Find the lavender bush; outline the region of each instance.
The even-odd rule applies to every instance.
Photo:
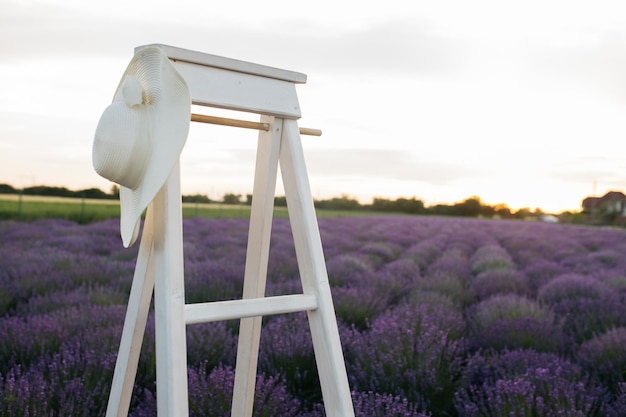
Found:
[[[577,342],[581,343],[599,334],[618,326],[626,325],[626,305],[621,298],[612,291],[608,285],[591,276],[572,273],[567,273],[553,278],[540,288],[537,296],[538,300],[548,304],[562,321],[564,331]]]
[[[479,274],[486,271],[507,270],[514,269],[515,267],[511,258],[507,251],[498,244],[486,244],[476,250],[471,260],[471,269],[474,274]]]
[[[626,383],[622,383],[618,385],[618,391],[613,400],[608,403],[605,407],[606,417],[620,417],[626,415]]]
[[[497,295],[478,303],[469,310],[470,341],[474,348],[512,349],[519,348],[530,348],[540,351],[560,351],[565,348],[566,342],[560,326],[551,310],[535,301],[528,298],[510,294]]]
[[[474,302],[475,297],[469,288],[466,278],[453,273],[443,271],[438,272],[431,272],[422,280],[417,283],[413,291],[420,292],[428,291],[447,296],[457,304],[461,306],[467,306]]]
[[[585,417],[598,415],[601,408],[601,402],[604,397],[603,391],[587,379],[580,367],[551,353],[539,353],[532,350],[506,350],[499,354],[488,356],[479,354],[469,359],[464,378],[465,387],[459,390],[456,395],[457,410],[460,416],[466,417],[525,416],[574,416]]]
[[[370,392],[366,393],[358,393],[353,395],[353,400],[355,411],[355,417],[428,417],[430,414],[425,413],[418,411],[417,407],[413,406],[405,399],[395,396]]]
[[[569,270],[556,261],[541,258],[531,258],[530,262],[527,265],[524,270],[531,295],[536,296],[538,289],[548,282],[556,276],[564,274]]]
[[[529,294],[529,290],[526,276],[518,271],[513,269],[498,269],[494,270],[488,270],[480,273],[471,279],[470,285],[470,289],[478,300],[483,300],[497,294],[515,294],[524,296]]]
[[[309,407],[321,400],[321,393],[318,375],[310,332],[307,323],[307,319],[304,312],[270,318],[267,322],[261,337],[261,347],[259,357],[259,369],[262,373],[279,377],[286,381],[288,388]]]
[[[614,393],[618,393],[626,381],[626,327],[619,327],[599,335],[581,345],[577,355],[582,366],[589,370],[590,373],[597,378]]]
[[[217,367],[207,374],[205,370],[208,367],[204,364],[200,364],[200,369],[189,368],[189,411],[190,417],[230,417],[234,380],[234,370],[229,367]],[[298,415],[300,408],[300,402],[291,396],[282,382],[276,377],[267,378],[262,375],[257,375],[256,390],[253,412],[253,417],[272,417],[277,416],[294,417]]]
[[[323,219],[319,222],[356,416],[571,416],[626,416],[625,376],[626,280],[626,231],[529,222],[399,216]],[[138,248],[124,249],[120,243],[117,219],[82,226],[68,221],[49,219],[26,223],[0,221],[0,416],[95,416],[104,414]],[[324,415],[315,361],[305,313],[264,318],[254,414],[260,416],[320,417]],[[187,303],[241,298],[248,223],[245,219],[184,219],[185,283]],[[236,321],[187,326],[190,403],[192,416],[219,416],[229,412],[238,329]],[[273,226],[266,294],[276,295],[302,292],[288,220],[276,219]],[[150,313],[129,413],[133,417],[156,416],[154,323]]]
[[[585,298],[592,299],[599,299],[608,296],[608,288],[604,284],[589,276],[569,273],[557,276],[541,287],[537,295],[539,300],[552,305],[556,305],[560,302],[575,299]]]
[[[457,379],[460,374],[460,366],[464,349],[461,336],[464,330],[465,324],[460,314],[438,304],[432,305],[425,304],[415,305],[406,304],[395,308],[377,318],[366,332],[355,334],[351,339],[345,340],[348,359],[348,371],[354,387],[360,391],[370,391],[388,394],[398,394],[427,409],[443,413],[451,405]]]

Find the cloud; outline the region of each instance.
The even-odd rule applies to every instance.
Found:
[[[536,86],[538,77],[542,88],[555,84],[577,85],[581,81],[592,88],[599,88],[626,102],[626,58],[622,52],[626,42],[623,28],[598,26],[591,30],[572,30],[560,33],[563,39],[556,39],[554,33],[534,33],[518,26],[513,27],[519,34],[504,41],[498,38],[507,27],[505,18],[497,27],[500,33],[486,26],[481,37],[471,36],[472,31],[480,30],[481,20],[466,22],[455,32],[451,21],[433,20],[432,9],[407,6],[391,14],[372,15],[341,24],[334,19],[312,16],[302,12],[290,17],[279,14],[260,24],[216,8],[212,14],[195,2],[185,2],[174,11],[158,3],[150,6],[150,14],[141,3],[130,8],[115,3],[103,9],[75,4],[70,7],[48,2],[7,2],[0,17],[0,38],[12,40],[0,45],[5,63],[15,59],[38,59],[65,56],[109,56],[129,58],[134,47],[149,43],[164,43],[284,68],[320,74],[387,77],[415,75],[442,77],[461,74],[467,77],[493,77],[508,73],[524,83]],[[199,14],[183,19],[200,6]],[[549,15],[540,21],[550,22]]]
[[[187,33],[188,26],[156,17],[151,19],[146,4],[139,2],[116,4],[107,1],[105,11],[99,9],[97,4],[69,4],[40,1],[38,2],[8,2],[3,8],[0,18],[0,38],[12,41],[0,43],[0,49],[5,63],[16,60],[40,60],[66,58],[83,58],[108,56],[128,59],[132,54],[134,47],[149,43],[167,43],[168,39],[172,41],[182,41]],[[135,10],[128,7],[136,3]],[[145,6],[142,11],[138,6]],[[155,13],[157,9],[151,8]]]
[[[555,85],[567,88],[584,89],[588,91],[598,93],[617,101],[623,105],[626,104],[626,56],[623,51],[626,46],[626,34],[622,33],[621,38],[604,38],[590,44],[574,45],[534,45],[533,49],[528,51],[526,66],[529,76],[542,81],[543,86]]]
[[[99,14],[84,8],[64,8],[57,5],[45,4],[29,5],[10,1],[0,18],[0,38],[13,40],[0,46],[5,62],[16,59],[36,59],[73,56],[130,56],[134,47],[149,43],[165,43],[201,51],[292,69],[305,68],[309,71],[338,72],[352,72],[356,74],[413,74],[417,73],[440,74],[452,71],[461,65],[465,48],[462,41],[438,33],[429,21],[394,17],[384,17],[353,27],[330,26],[333,22],[317,21],[303,17],[271,19],[266,25],[254,25],[228,17],[221,19],[212,16],[202,23],[193,20],[189,23],[175,18],[168,20],[159,17],[163,10],[156,9],[153,21],[137,14]]]
[[[393,74],[445,74],[455,71],[462,66],[465,56],[466,46],[461,40],[437,34],[426,19],[414,20],[394,19],[375,23],[369,26],[339,33],[311,35],[312,31],[307,31],[305,35],[296,36],[297,51],[307,51],[297,59],[304,68],[323,68],[329,71],[352,71],[355,75],[364,74],[375,74],[387,77]],[[273,33],[280,38],[284,33]]]
[[[612,187],[623,188],[626,181],[626,164],[623,159],[611,157],[580,157],[568,161],[555,166],[549,171],[549,175],[554,178],[562,180],[566,182],[586,184],[598,183],[603,186]]]

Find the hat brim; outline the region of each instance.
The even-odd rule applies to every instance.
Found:
[[[156,47],[146,47],[136,52],[125,72],[116,91],[114,101],[120,98],[122,85],[126,76],[131,75],[138,79],[144,90],[144,102],[147,109],[149,135],[151,143],[149,157],[143,177],[138,188],[132,189],[120,185],[120,233],[125,247],[131,246],[137,239],[141,215],[156,195],[166,181],[179,157],[188,135],[191,113],[191,99],[187,83],[174,67],[162,50]]]

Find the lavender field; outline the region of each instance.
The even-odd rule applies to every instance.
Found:
[[[626,417],[626,231],[534,222],[418,217],[321,218],[320,226],[346,362],[357,416],[581,416]],[[117,220],[81,225],[61,220],[40,220],[29,223],[0,222],[0,416],[104,416],[137,250],[122,249]],[[254,416],[317,417],[324,415],[311,342],[303,313],[264,318]],[[241,296],[248,220],[241,219],[188,219],[184,220],[186,293],[187,302],[234,299]],[[188,364],[191,416],[229,416],[238,322],[224,322],[188,326]],[[288,220],[276,218],[273,229],[267,295],[289,294],[301,291]],[[149,324],[143,348],[130,413],[133,417],[156,416],[153,326]]]

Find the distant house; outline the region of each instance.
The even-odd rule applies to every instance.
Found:
[[[582,202],[582,208],[588,223],[595,224],[622,224],[626,223],[626,195],[618,191],[611,191],[600,197],[587,197]]]

